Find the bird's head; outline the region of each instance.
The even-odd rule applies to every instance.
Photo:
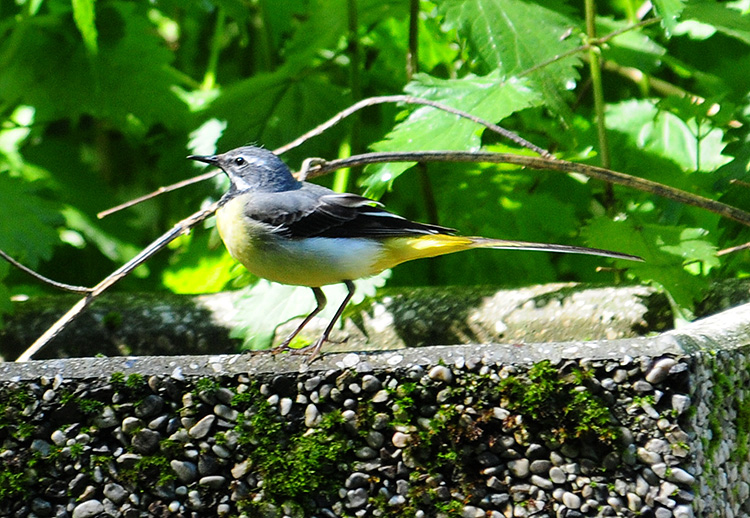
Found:
[[[245,146],[234,149],[222,154],[205,156],[191,155],[187,158],[212,165],[221,169],[230,179],[233,190],[241,192],[251,190],[267,192],[278,192],[297,188],[299,184],[285,163],[275,154],[267,150],[252,146]]]

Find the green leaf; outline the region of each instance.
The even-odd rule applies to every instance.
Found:
[[[685,8],[686,0],[654,0],[653,3],[656,13],[662,18],[661,23],[668,35],[671,35],[674,30],[678,20],[681,14]]]
[[[172,90],[176,78],[169,65],[173,57],[148,20],[138,9],[144,9],[135,3],[109,2],[97,12],[98,53],[93,57],[80,40],[61,36],[59,27],[40,17],[25,18],[14,27],[12,37],[0,42],[0,100],[6,103],[31,105],[35,108],[37,120],[52,121],[62,119],[76,120],[85,115],[109,120],[127,135],[133,127],[149,127],[157,123],[173,129],[183,127],[188,120],[185,116],[187,109]]]
[[[621,66],[629,66],[637,68],[646,73],[656,72],[662,65],[663,56],[667,53],[667,49],[657,43],[642,30],[628,30],[609,40],[606,46],[602,47],[602,53],[605,60],[614,62]],[[628,28],[631,24],[625,21],[617,20],[607,17],[597,17],[597,33],[599,37]]]
[[[720,263],[716,255],[716,247],[708,238],[708,233],[705,229],[651,224],[641,222],[633,216],[613,221],[605,217],[595,218],[588,223],[582,232],[590,246],[610,249],[641,256],[645,261],[641,263],[621,260],[615,261],[620,268],[627,268],[628,273],[643,282],[652,282],[662,286],[667,291],[680,315],[687,318],[691,316],[694,303],[708,288],[709,280],[705,275],[712,269],[718,267]]]
[[[308,315],[317,305],[309,287],[283,285],[260,279],[256,284],[245,289],[243,296],[235,303],[237,327],[233,329],[232,336],[244,339],[244,348],[252,350],[261,350],[270,347],[277,326],[294,318]],[[365,279],[355,280],[356,292],[350,304],[358,304],[366,297],[374,295],[376,289],[383,286],[391,271],[386,270],[378,275]],[[325,320],[331,319],[348,291],[343,284],[323,287],[324,292],[329,302],[326,308],[316,317]]]
[[[135,256],[140,252],[139,248],[131,244],[126,243],[110,235],[78,209],[71,206],[65,206],[61,212],[67,227],[75,231],[88,241],[95,245],[98,250],[106,257],[116,263],[123,263]],[[145,272],[145,264],[139,267],[141,273]]]
[[[33,269],[41,260],[50,258],[53,249],[59,242],[56,228],[62,221],[56,206],[39,195],[38,186],[4,174],[0,174],[0,208],[0,248]]]
[[[306,66],[317,56],[320,61],[320,50],[343,49],[346,44],[346,40],[349,30],[348,0],[312,0],[308,9],[308,16],[304,23],[300,25],[288,43],[285,53],[291,61]],[[399,0],[357,0],[356,5],[359,24],[366,27],[377,23],[392,17],[405,17],[408,12],[407,3]]]
[[[76,25],[82,36],[85,44],[89,52],[93,55],[97,54],[98,50],[97,39],[97,31],[95,23],[95,0],[72,0],[73,15]]]
[[[701,171],[706,172],[714,171],[732,159],[722,154],[725,144],[723,130],[711,126],[710,122],[705,121],[699,126],[694,118],[685,121],[673,113],[659,110],[655,104],[648,100],[633,100],[607,106],[607,127],[626,135],[632,144],[648,153],[667,159],[675,163],[685,172]]]
[[[445,17],[447,26],[455,29],[471,46],[470,55],[478,60],[482,73],[497,69],[505,76],[517,75],[543,64],[580,45],[580,38],[575,35],[579,22],[552,8],[546,3],[528,2],[521,0],[447,0],[438,3],[438,9]],[[570,98],[567,92],[573,89],[579,77],[576,67],[581,66],[581,59],[575,55],[546,64],[529,75],[536,88],[544,95],[545,103],[556,112],[566,117],[571,115],[567,103]],[[568,35],[572,28],[574,35]]]
[[[192,294],[213,293],[225,289],[238,277],[238,273],[246,272],[228,253],[224,247],[214,241],[219,239],[214,233],[207,231],[195,231],[189,235],[183,236],[169,244],[171,248],[180,250],[170,258],[170,267],[162,273],[163,284],[175,293]],[[215,250],[217,246],[221,246],[221,250]]]
[[[284,68],[272,74],[260,74],[248,79],[234,83],[204,112],[204,116],[227,122],[227,126],[219,142],[219,150],[227,149],[252,142],[259,143],[270,149],[283,145],[327,119],[348,104],[347,96],[342,89],[332,84],[321,75],[302,72]],[[326,135],[329,139],[336,134],[336,130]]]
[[[494,72],[484,77],[470,75],[462,79],[447,80],[434,78],[425,74],[418,74],[413,82],[406,86],[406,92],[417,97],[436,101],[481,117],[491,122],[497,122],[520,110],[541,104],[541,97],[529,87],[528,80],[504,79]],[[430,107],[420,107],[415,110],[402,122],[397,125],[383,140],[372,145],[375,151],[406,150],[477,150],[481,145],[481,136],[485,128],[467,119]],[[368,177],[363,184],[367,187],[366,196],[379,197],[403,171],[411,167],[413,163],[379,164],[367,169]]]
[[[746,16],[738,9],[726,3],[705,1],[701,0],[692,0],[687,3],[681,17],[685,19],[691,19],[701,23],[715,27],[719,32],[750,45],[750,17]]]

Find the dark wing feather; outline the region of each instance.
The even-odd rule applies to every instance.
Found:
[[[340,194],[314,184],[304,184],[299,190],[263,194],[254,197],[245,210],[247,216],[275,227],[277,232],[293,238],[310,237],[391,237],[443,233],[454,233],[452,229],[434,225],[413,222],[391,213],[380,207],[377,202],[354,194]]]

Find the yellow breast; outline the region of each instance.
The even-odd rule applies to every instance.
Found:
[[[323,238],[319,237],[292,239],[274,232],[274,227],[251,219],[244,215],[245,198],[238,197],[225,204],[217,213],[217,226],[221,237],[230,254],[253,274],[278,283],[316,287],[374,275],[386,268],[382,266],[383,245],[379,240],[351,238]]]

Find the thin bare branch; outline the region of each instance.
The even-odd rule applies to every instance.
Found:
[[[40,274],[20,263],[6,253],[2,250],[0,250],[0,256],[13,266],[36,279],[57,289],[75,293],[89,293],[94,289],[85,287],[66,284],[48,278]]]
[[[153,198],[164,193],[170,192],[192,184],[200,182],[214,177],[221,173],[217,168],[206,173],[167,186],[160,187],[155,191],[106,210],[102,211],[97,214],[97,218],[101,219],[114,213],[133,206]]]
[[[393,95],[368,98],[358,102],[337,114],[332,118],[287,144],[273,151],[276,154],[281,154],[297,147],[312,138],[321,134],[328,129],[334,126],[350,115],[364,108],[386,103],[399,103],[423,105],[432,107],[465,118],[483,126],[497,133],[521,146],[532,150],[544,157],[552,157],[549,152],[513,133],[508,130],[469,113],[438,102],[405,95]]]
[[[445,111],[470,120],[485,127],[526,148],[530,149],[547,158],[552,158],[551,153],[513,133],[499,126],[471,114],[434,101],[402,95],[374,97],[362,100],[335,115],[335,116],[282,147],[272,150],[275,154],[279,155],[297,147],[311,138],[317,136],[363,108],[386,103],[400,103],[424,105]],[[218,170],[213,170],[207,173],[173,184],[159,188],[155,191],[96,214],[99,219],[153,198],[161,194],[172,191],[211,178],[221,172]]]
[[[110,288],[162,249],[170,242],[200,223],[216,211],[218,207],[217,201],[205,209],[197,212],[181,221],[170,230],[149,245],[133,258],[103,280],[89,291],[86,296],[77,303],[59,319],[23,353],[18,357],[17,362],[28,361],[74,320],[77,316],[101,294]]]
[[[721,256],[726,255],[737,252],[750,249],[750,243],[747,243],[740,245],[720,250],[717,252],[717,256]]]
[[[556,171],[566,173],[577,173],[611,183],[643,191],[686,204],[701,208],[741,223],[750,227],[750,213],[714,200],[697,195],[656,182],[600,167],[560,160],[541,157],[533,157],[504,153],[447,151],[414,151],[410,152],[389,152],[369,153],[330,161],[325,164],[312,165],[308,174],[309,178],[317,177],[339,168],[351,167],[384,162],[441,162],[445,161],[462,162],[508,163],[535,169]]]
[[[602,45],[617,36],[635,29],[658,23],[662,19],[657,17],[646,20],[640,22],[612,32],[602,37],[589,40],[589,42],[585,44],[560,54],[556,55],[549,59],[533,66],[517,74],[517,77],[522,77],[530,74],[549,65],[562,60],[568,57],[578,54],[582,54],[591,49]]]

